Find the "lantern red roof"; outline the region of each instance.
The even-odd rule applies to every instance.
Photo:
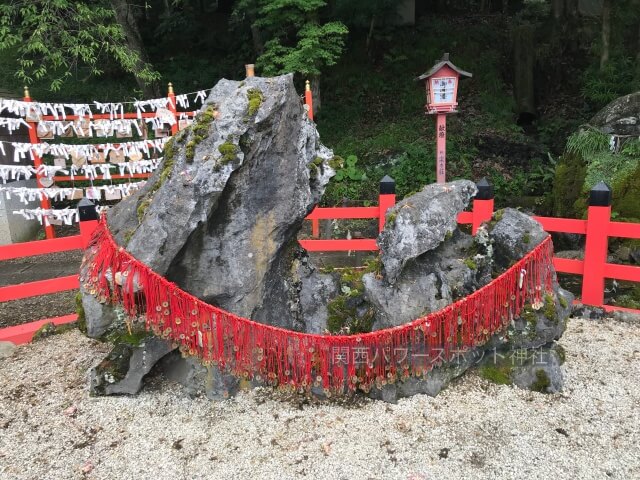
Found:
[[[472,74],[461,69],[453,64],[449,59],[449,53],[444,53],[442,58],[439,62],[438,60],[431,69],[420,76],[416,78],[416,81],[420,80],[424,80],[432,76],[442,68],[446,65],[457,73],[463,78],[468,78],[472,77]]]

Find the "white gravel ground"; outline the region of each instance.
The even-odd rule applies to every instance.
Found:
[[[86,390],[87,369],[101,359],[108,348],[73,331],[18,348],[11,358],[0,359],[0,479],[282,479],[289,478],[344,479],[523,478],[640,478],[640,326],[611,320],[601,322],[573,319],[561,342],[567,353],[565,393],[545,395],[488,383],[471,372],[436,398],[419,395],[394,405],[364,400],[358,405],[312,405],[279,397],[268,391],[250,391],[224,403],[212,403],[203,398],[188,399],[180,388],[156,376],[138,397],[89,398]]]

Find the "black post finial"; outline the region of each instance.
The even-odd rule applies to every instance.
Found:
[[[79,218],[80,222],[87,221],[98,220],[98,215],[95,203],[84,196],[79,202],[78,205]]]
[[[395,180],[388,175],[385,175],[381,180],[379,186],[379,194],[395,194]]]
[[[494,198],[493,185],[484,177],[480,180],[476,184],[478,191],[475,198],[478,200],[489,200]]]
[[[590,191],[589,196],[589,206],[610,206],[612,201],[612,192],[609,186],[605,182],[601,181],[593,187]]]

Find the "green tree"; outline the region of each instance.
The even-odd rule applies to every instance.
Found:
[[[319,110],[321,105],[320,94],[320,75],[324,67],[334,65],[342,53],[348,29],[342,22],[336,21],[320,23],[320,11],[326,4],[325,0],[241,0],[236,9],[235,17],[247,17],[251,23],[252,34],[259,56],[257,63],[265,75],[295,72],[310,77],[314,100],[314,110]]]
[[[114,60],[124,71],[135,75],[141,88],[159,79],[159,74],[145,61],[140,52],[131,49],[125,30],[117,20],[115,12],[110,3],[98,0],[80,1],[58,0],[18,0],[0,5],[0,51],[14,53],[16,60],[15,76],[27,85],[37,80],[47,79],[51,90],[59,90],[65,81],[84,68],[93,76],[103,74],[103,61]]]

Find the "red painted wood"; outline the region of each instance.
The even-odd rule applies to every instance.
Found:
[[[77,314],[70,314],[63,316],[40,320],[16,326],[0,329],[0,341],[7,341],[18,345],[27,343],[31,341],[35,332],[47,323],[52,323],[55,325],[67,324],[77,321]]]
[[[308,220],[319,219],[349,219],[372,218],[378,218],[379,214],[379,207],[317,207],[305,218]]]
[[[388,209],[394,206],[396,201],[396,194],[379,194],[379,204],[378,208],[379,210],[378,214],[379,222],[379,232],[381,232],[384,228],[387,213]]]
[[[353,239],[349,240],[343,239],[337,240],[299,240],[300,245],[308,251],[347,251],[351,250],[356,251],[374,251],[379,250],[375,239]]]
[[[640,282],[640,267],[636,266],[617,264],[606,263],[604,266],[604,276],[608,278],[636,282]]]
[[[473,222],[473,211],[467,211],[463,212],[460,212],[457,217],[457,222],[461,224],[472,224]]]
[[[618,237],[640,239],[640,223],[614,222],[609,222],[608,235],[611,237]]]
[[[92,236],[99,223],[98,220],[94,220],[86,221],[87,220],[79,222],[80,234],[82,240],[83,248],[86,248],[89,244]]]
[[[167,94],[170,101],[168,107],[168,108],[173,114],[175,122],[171,127],[171,134],[174,135],[178,133],[178,129],[177,108],[175,95],[171,86],[171,91]]]
[[[437,114],[436,127],[436,137],[437,141],[436,158],[436,171],[437,183],[446,183],[446,115],[442,113]]]
[[[319,229],[319,220],[317,219],[313,219],[311,220],[312,224],[312,236],[316,238],[320,236]]]
[[[481,224],[488,221],[492,218],[494,206],[494,199],[484,200],[478,200],[474,199],[473,202],[472,232],[472,235],[476,235],[477,231]]]
[[[27,122],[31,128],[28,129],[29,141],[32,144],[39,144],[39,139],[37,135],[37,130],[38,122]],[[55,238],[55,233],[53,225],[46,225],[44,227],[46,239],[51,239]],[[51,201],[46,197],[42,197],[40,200],[40,206],[44,209],[51,209]],[[35,167],[39,167],[42,163],[41,157],[34,152],[32,152],[33,163]],[[39,188],[43,188],[41,181],[42,175],[38,173],[36,175],[36,184]],[[24,102],[30,102],[32,101],[30,97],[24,97]]]
[[[555,268],[558,272],[565,273],[582,275],[584,271],[584,263],[582,260],[574,259],[569,259],[554,257],[553,262]]]
[[[76,234],[75,236],[63,237],[47,240],[35,241],[18,243],[0,246],[0,260],[5,260],[52,253],[79,249],[83,248],[82,237]]]
[[[140,179],[145,179],[150,177],[152,175],[149,173],[137,173],[139,174],[111,175],[111,179],[129,179],[133,178]],[[69,176],[54,176],[54,181],[90,181],[89,177],[77,175],[73,177]],[[98,174],[93,180],[104,180],[104,176]]]
[[[582,303],[590,305],[599,306],[604,303],[604,295],[605,265],[607,258],[608,239],[607,235],[611,211],[611,207],[597,206],[589,206],[588,211],[584,263],[584,272],[582,288]]]
[[[79,275],[68,276],[43,280],[2,287],[0,287],[0,302],[4,302],[46,294],[75,289],[79,288]]]
[[[548,217],[533,216],[534,219],[541,223],[545,231],[550,232],[559,232],[581,234],[586,234],[586,229],[587,221],[585,220],[572,219]]]
[[[309,87],[309,89],[305,88],[305,103],[308,107],[308,111],[307,111],[309,119],[312,121],[314,120],[313,104],[312,93],[312,92]]]

